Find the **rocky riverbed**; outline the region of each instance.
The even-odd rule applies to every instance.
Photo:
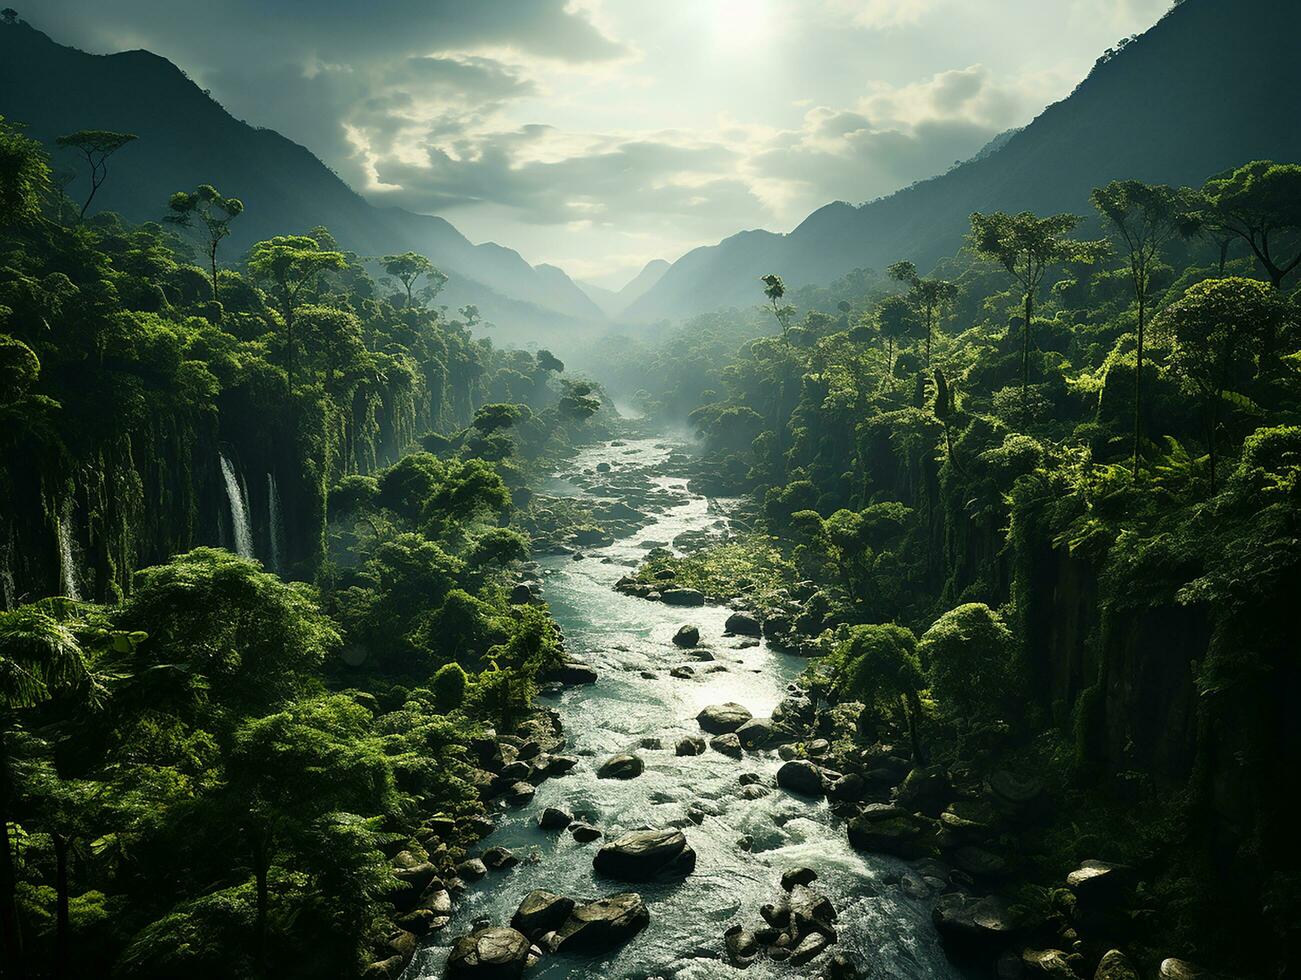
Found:
[[[447,926],[429,934],[405,975],[411,980],[449,975],[600,978],[714,978],[744,971],[752,977],[851,977],[857,972],[902,978],[952,978],[964,975],[947,960],[931,918],[936,886],[904,887],[908,866],[895,856],[858,853],[828,799],[791,791],[777,781],[782,765],[768,720],[784,699],[800,693],[791,685],[807,661],[767,645],[750,621],[730,620],[737,610],[706,603],[672,605],[618,593],[613,586],[654,547],[685,547],[727,536],[727,501],[712,501],[688,491],[683,458],[673,446],[649,439],[588,449],[546,489],[614,517],[579,540],[552,540],[536,574],[539,588],[562,627],[573,664],[559,680],[596,682],[547,689],[563,727],[564,746],[548,745],[545,754],[578,761],[566,774],[520,786],[520,797],[493,796],[495,829],[477,847],[483,875],[459,895]],[[782,877],[795,872],[802,892],[785,891]],[[785,928],[762,917],[768,907]]]

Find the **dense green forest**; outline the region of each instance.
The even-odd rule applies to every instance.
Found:
[[[528,471],[584,435],[602,402],[547,352],[505,351],[470,336],[474,307],[448,314],[433,304],[446,277],[418,254],[365,259],[342,249],[323,228],[256,243],[238,263],[218,251],[243,205],[209,185],[159,198],[160,223],[129,227],[109,212],[79,221],[80,206],[54,186],[45,151],[9,121],[0,121],[0,582],[0,817],[9,834],[0,876],[5,976],[351,976],[391,941],[394,898],[431,870],[421,839],[446,854],[472,838],[469,819],[482,812],[466,748],[482,730],[519,723],[540,671],[557,660],[558,636],[543,607],[511,599],[512,565],[526,556],[528,542],[511,520],[529,507]],[[120,133],[71,133],[96,166],[127,140]]]
[[[1242,67],[1291,59],[1292,8],[1260,45],[1220,41],[1242,18],[1227,4],[1184,0],[1149,33],[1110,50],[1071,97],[947,173],[861,207],[829,204],[786,236],[752,231],[648,266],[621,290],[593,288],[609,318],[560,270],[463,237],[438,217],[370,205],[303,147],[235,120],[177,69],[144,51],[101,57],[59,46],[0,10],[1,39],[24,78],[1,93],[34,115],[0,119],[0,913],[0,977],[172,980],[734,976],[928,980],[1238,980],[1293,977],[1301,954],[1301,847],[1290,821],[1301,671],[1291,615],[1301,584],[1301,165],[1282,158],[1297,131],[1262,115],[1290,77]],[[83,105],[41,81],[47,65],[149,129],[76,129]],[[475,55],[422,68],[534,94],[530,83]],[[1179,73],[1171,94],[1134,104],[1154,65]],[[1193,104],[1207,113],[1163,142],[1150,134]],[[213,183],[169,183],[210,152]],[[141,108],[155,89],[176,118]]]
[[[973,787],[1001,770],[1044,783],[1055,811],[1017,829],[976,808],[953,815],[948,847],[973,839],[999,853],[1015,838],[1018,866],[985,869],[1019,905],[1070,921],[1065,875],[1100,848],[1142,872],[1148,890],[1117,912],[1128,921],[1089,937],[1072,969],[1091,976],[1099,938],[1128,938],[1150,955],[1172,942],[1241,975],[1285,975],[1297,952],[1298,850],[1287,817],[1291,787],[1277,768],[1301,749],[1293,703],[1299,677],[1289,611],[1300,587],[1301,333],[1295,299],[1301,240],[1301,166],[1254,161],[1189,190],[1121,180],[1093,192],[1100,240],[1080,238],[1083,215],[973,214],[966,248],[923,276],[909,261],[788,294],[777,273],[752,286],[763,306],[693,319],[652,347],[627,336],[607,341],[606,357],[644,365],[640,406],[669,425],[690,425],[704,441],[696,483],[711,493],[753,496],[752,533],[711,553],[650,560],[640,575],[647,584],[666,569],[709,594],[749,595],[784,639],[815,658],[805,681],[823,707],[809,734],[835,735],[837,704],[860,712],[852,741],[904,740],[920,772]],[[870,848],[907,854],[911,841],[877,839]],[[611,385],[636,381],[615,369]]]

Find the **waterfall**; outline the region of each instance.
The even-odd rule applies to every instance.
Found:
[[[220,464],[231,511],[236,554],[246,558],[255,558],[255,553],[252,541],[252,533],[249,520],[246,496],[236,476],[235,470],[223,452],[220,456]]]
[[[73,535],[71,525],[71,505],[63,508],[58,524],[58,543],[60,559],[60,572],[63,595],[78,602],[82,599],[73,547]]]
[[[272,567],[276,573],[282,573],[282,545],[284,533],[281,515],[281,506],[276,481],[273,473],[267,472],[268,497],[270,554]]]

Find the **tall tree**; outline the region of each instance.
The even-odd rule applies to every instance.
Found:
[[[346,259],[342,252],[322,249],[318,241],[307,236],[280,236],[254,244],[250,252],[248,267],[254,278],[264,284],[273,295],[284,325],[288,387],[292,393],[295,377],[295,323],[297,312],[305,301],[305,291],[311,288],[324,272],[346,268]]]
[[[957,297],[957,287],[951,282],[934,277],[921,277],[915,265],[908,261],[899,261],[890,266],[887,271],[891,279],[906,284],[909,288],[908,299],[921,321],[925,331],[925,360],[928,368],[931,362],[932,335],[947,306]]]
[[[1094,190],[1091,197],[1093,205],[1106,220],[1112,236],[1123,249],[1128,258],[1131,282],[1137,303],[1136,362],[1133,401],[1133,428],[1132,467],[1134,475],[1138,476],[1141,459],[1142,418],[1142,377],[1144,362],[1146,317],[1151,296],[1152,278],[1164,246],[1175,237],[1192,235],[1199,225],[1188,193],[1163,185],[1150,185],[1134,180],[1112,181],[1105,187]]]
[[[1281,290],[1285,281],[1301,264],[1301,165],[1276,163],[1271,161],[1253,161],[1227,174],[1210,179],[1202,189],[1209,207],[1204,219],[1211,225],[1246,242],[1267,273],[1273,286]]]
[[[768,274],[759,278],[764,284],[764,294],[768,301],[774,316],[778,322],[784,342],[789,346],[789,330],[796,311],[792,305],[780,303],[787,291],[781,276],[774,274]]]
[[[78,221],[83,219],[98,190],[107,179],[107,160],[124,146],[137,139],[137,135],[104,130],[84,130],[57,137],[57,145],[80,152],[89,167],[90,191],[79,213]]]
[[[437,269],[428,257],[409,251],[405,253],[385,256],[380,260],[386,272],[400,281],[406,292],[405,307],[409,308],[414,305],[413,291],[417,283],[422,276],[426,277],[428,285],[436,296],[447,280],[447,276]]]
[[[1210,486],[1212,494],[1216,490],[1217,439],[1222,405],[1237,383],[1249,377],[1266,346],[1266,341],[1292,317],[1289,305],[1263,283],[1254,279],[1230,277],[1200,282],[1190,287],[1183,297],[1164,312],[1163,319],[1174,340],[1171,364],[1187,385],[1201,396],[1206,414]]]
[[[1001,211],[986,215],[975,212],[971,217],[970,243],[978,254],[1001,263],[1023,290],[1024,318],[1022,345],[1021,410],[1023,426],[1028,420],[1028,399],[1029,361],[1034,307],[1045,277],[1051,266],[1068,261],[1093,259],[1099,252],[1097,244],[1078,241],[1069,237],[1081,220],[1077,215],[1059,214],[1042,218],[1030,212],[1010,215]]]
[[[887,343],[886,379],[893,375],[895,350],[911,335],[917,331],[920,321],[913,307],[906,299],[892,295],[882,302],[877,312],[877,318],[880,335]]]
[[[196,216],[203,225],[207,234],[206,246],[210,267],[212,295],[214,303],[219,300],[217,256],[220,242],[230,234],[230,223],[244,211],[244,205],[239,199],[222,195],[214,186],[205,184],[199,186],[195,192],[176,192],[169,200],[169,213],[165,220],[183,227],[191,227]]]
[[[49,612],[35,606],[25,606],[13,611],[0,613],[0,831],[3,835],[3,852],[0,856],[0,944],[3,954],[3,975],[14,979],[23,977],[22,940],[16,906],[16,874],[9,830],[15,804],[11,752],[11,744],[19,710],[33,708],[56,697],[73,692],[94,692],[98,690],[84,651],[73,630]]]

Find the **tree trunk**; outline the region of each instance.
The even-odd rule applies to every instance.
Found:
[[[1225,238],[1219,242],[1219,275],[1221,278],[1224,276],[1227,263],[1228,252],[1231,244],[1231,239]]]
[[[68,849],[69,843],[68,838],[61,834],[55,833],[52,837],[56,860],[56,927],[54,976],[61,979],[70,976],[69,970],[70,948]]]
[[[1025,296],[1025,319],[1023,337],[1023,355],[1021,389],[1021,404],[1022,424],[1023,428],[1028,428],[1029,423],[1028,402],[1028,388],[1030,341],[1033,305],[1033,295],[1028,289]]]
[[[921,746],[918,728],[918,718],[921,708],[919,699],[915,692],[910,692],[902,698],[909,731],[909,736],[914,762],[919,765],[924,765],[926,761],[924,752]]]
[[[264,832],[260,828],[252,833],[252,849],[256,886],[256,912],[254,946],[255,961],[260,975],[266,976],[266,935],[269,899],[268,876],[268,843]]]
[[[210,245],[210,262],[211,272],[212,294],[214,303],[219,301],[218,271],[217,266],[217,244],[214,240]]]
[[[4,729],[0,727],[0,828],[3,832],[3,856],[0,860],[0,942],[4,959],[0,963],[4,977],[20,980],[25,976],[22,952],[22,943],[16,904],[16,874],[9,830],[12,790],[10,781],[9,760],[7,739]],[[0,716],[0,726],[7,726],[7,719]]]
[[[1216,391],[1213,396],[1210,408],[1210,422],[1208,436],[1209,475],[1210,483],[1210,492],[1212,496],[1216,493],[1216,435],[1218,427],[1218,418],[1219,412],[1218,403],[1223,393]]]
[[[1138,302],[1138,319],[1134,404],[1133,467],[1133,476],[1138,477],[1140,469],[1140,451],[1142,422],[1141,415],[1141,396],[1144,343],[1145,311],[1145,295],[1140,291]]]

